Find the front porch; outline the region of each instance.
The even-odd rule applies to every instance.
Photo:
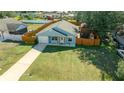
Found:
[[[48,37],[49,39],[49,45],[62,46],[72,46],[73,45],[73,41],[72,37],[58,37],[56,36],[52,37],[54,36],[50,37],[52,36]]]

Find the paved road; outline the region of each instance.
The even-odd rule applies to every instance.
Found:
[[[38,44],[35,46],[26,54],[18,61],[9,69],[2,75],[0,76],[0,80],[12,80],[16,81],[19,80],[19,79],[22,75],[30,66],[33,62],[40,54],[44,49],[46,46],[46,44]]]

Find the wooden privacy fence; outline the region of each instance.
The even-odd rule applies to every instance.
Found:
[[[36,33],[40,32],[42,30],[48,26],[61,20],[54,20],[54,21],[47,23],[43,25],[34,31],[28,32],[23,35],[22,38],[23,41],[28,44],[34,44],[36,41]]]
[[[95,39],[90,39],[80,38],[76,38],[76,44],[79,45],[92,46],[96,46],[100,45],[100,39],[99,38]]]

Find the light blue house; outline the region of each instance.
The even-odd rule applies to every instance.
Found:
[[[78,29],[78,27],[66,21],[63,20],[59,22],[54,25],[48,29],[48,28],[38,33],[37,34],[38,42],[40,43],[44,43],[50,45],[64,46],[75,47],[76,43],[76,32]]]

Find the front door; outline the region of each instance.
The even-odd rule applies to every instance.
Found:
[[[60,37],[60,42],[61,44],[65,43],[65,38],[64,37]]]

